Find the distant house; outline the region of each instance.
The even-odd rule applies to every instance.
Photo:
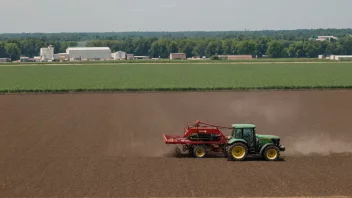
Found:
[[[9,58],[0,58],[0,63],[9,62],[12,60]]]
[[[170,53],[170,58],[171,60],[178,59],[186,59],[187,57],[185,53]]]
[[[129,60],[133,60],[134,58],[134,54],[126,54],[126,59]]]

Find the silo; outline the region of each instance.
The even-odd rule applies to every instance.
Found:
[[[40,51],[40,56],[42,61],[53,60],[54,58],[54,47],[51,45],[50,45],[46,48],[41,48]]]
[[[120,51],[118,51],[113,54],[113,59],[116,60],[125,60],[126,58],[126,52]]]

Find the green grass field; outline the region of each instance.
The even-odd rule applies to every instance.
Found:
[[[285,63],[281,64],[167,64],[129,64],[95,65],[90,64],[86,65],[64,65],[50,66],[46,65],[34,66],[10,66],[0,67],[0,93],[17,92],[55,92],[78,91],[155,91],[178,90],[220,90],[253,89],[297,89],[306,88],[310,89],[317,88],[352,88],[352,64],[324,63],[294,64],[296,63]]]

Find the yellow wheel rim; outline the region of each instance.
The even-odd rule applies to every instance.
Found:
[[[232,153],[233,157],[237,158],[241,158],[244,157],[245,153],[245,149],[241,146],[236,146],[232,149]]]
[[[199,147],[196,151],[196,155],[199,157],[202,157],[205,153],[204,149],[200,148]]]
[[[275,159],[276,158],[278,154],[276,150],[274,149],[269,149],[266,154],[267,158],[273,160],[271,159]]]

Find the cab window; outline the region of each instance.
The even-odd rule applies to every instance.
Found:
[[[252,137],[252,129],[244,129],[243,133],[243,137],[246,138]]]
[[[242,139],[243,138],[242,135],[242,129],[236,129],[235,134],[235,138]]]

